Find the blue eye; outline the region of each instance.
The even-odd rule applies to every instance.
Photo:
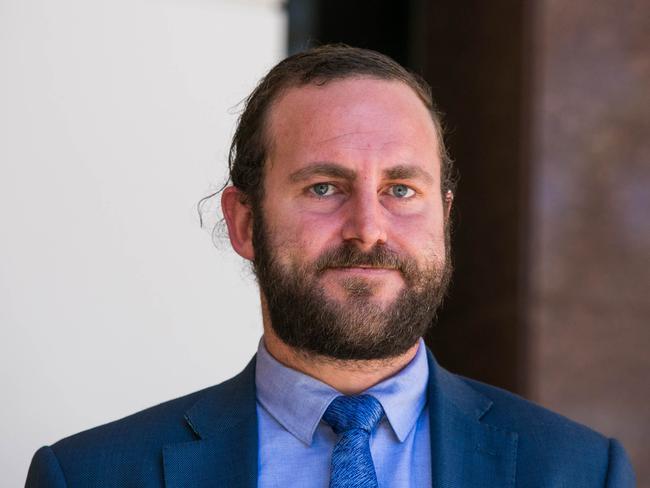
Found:
[[[410,197],[415,194],[414,190],[403,184],[396,184],[391,187],[390,192],[392,195],[398,198],[406,198]]]
[[[332,185],[328,183],[319,183],[314,185],[309,189],[318,196],[322,197],[330,195],[333,191],[334,189],[333,185]]]

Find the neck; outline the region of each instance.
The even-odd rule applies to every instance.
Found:
[[[352,395],[361,393],[378,383],[392,376],[401,370],[413,359],[417,352],[420,343],[416,343],[403,354],[394,358],[377,360],[339,360],[299,351],[285,344],[274,332],[265,319],[264,330],[264,343],[267,350],[275,359],[284,365],[322,381],[345,395]]]

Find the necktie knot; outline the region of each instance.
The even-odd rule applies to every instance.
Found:
[[[378,400],[369,395],[359,395],[357,396],[339,396],[332,401],[323,416],[323,420],[330,425],[339,438],[333,450],[331,462],[330,483],[330,488],[377,488],[378,484],[369,445],[370,435],[384,414],[383,408]]]
[[[341,434],[354,429],[360,429],[370,434],[384,415],[384,411],[379,401],[372,396],[364,394],[356,396],[340,396],[334,399],[329,406],[323,416],[323,420],[330,425],[336,434]]]

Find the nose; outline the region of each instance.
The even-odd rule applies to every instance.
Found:
[[[386,244],[387,239],[386,226],[386,222],[383,208],[377,194],[368,192],[368,194],[358,195],[348,202],[347,208],[347,212],[342,230],[342,237],[346,242],[350,242],[356,245],[360,250],[367,251],[371,249],[378,244]]]

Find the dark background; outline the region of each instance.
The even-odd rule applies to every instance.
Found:
[[[455,270],[449,297],[426,341],[441,364],[450,370],[511,390],[622,440],[632,456],[641,486],[650,486],[650,471],[643,465],[645,440],[650,434],[650,419],[647,413],[650,335],[645,324],[650,313],[647,297],[650,283],[650,228],[644,215],[650,210],[649,131],[650,40],[650,4],[639,0],[597,2],[546,0],[534,1],[424,0],[391,1],[295,0],[288,2],[290,54],[318,44],[338,42],[382,51],[430,82],[436,102],[445,115],[446,141],[461,178],[454,203],[452,248]]]

